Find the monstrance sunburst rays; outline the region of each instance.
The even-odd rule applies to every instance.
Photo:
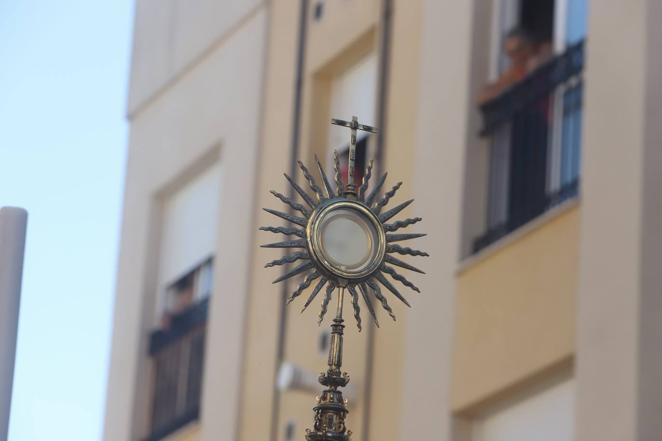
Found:
[[[387,172],[371,185],[373,162],[368,165],[358,190],[353,184],[354,153],[350,147],[348,181],[344,183],[341,176],[338,153],[334,151],[334,175],[332,184],[317,156],[315,160],[321,186],[302,162],[297,162],[310,191],[304,190],[293,178],[285,174],[286,179],[300,198],[301,202],[272,190],[274,196],[289,207],[292,214],[265,208],[267,212],[288,222],[289,226],[264,226],[260,230],[288,236],[287,240],[266,244],[261,247],[287,249],[289,254],[267,263],[266,267],[289,265],[288,270],[273,282],[277,283],[303,274],[303,280],[288,298],[288,303],[293,302],[312,286],[312,290],[303,304],[302,312],[306,310],[323,290],[323,299],[318,322],[322,322],[335,288],[342,288],[348,291],[359,330],[361,330],[360,299],[364,303],[375,324],[379,325],[373,302],[378,302],[394,321],[395,315],[382,291],[382,287],[406,305],[411,305],[395,285],[399,284],[416,292],[421,292],[417,286],[397,271],[395,267],[419,273],[424,272],[395,256],[429,256],[426,252],[403,246],[397,243],[423,237],[423,233],[403,233],[399,231],[422,220],[418,217],[395,220],[396,216],[414,201],[410,199],[387,210],[387,207],[402,185],[400,181],[389,190],[383,193]],[[352,252],[343,248],[352,248],[352,243],[341,243],[345,234],[353,231],[343,230],[336,234],[336,243],[332,243],[321,226],[323,216],[339,218],[353,216],[352,210],[365,217],[366,228],[374,225],[373,239],[368,239],[368,247],[375,250],[366,267],[352,274],[345,272],[343,265],[328,263],[333,258],[320,251],[326,241],[345,254]],[[359,125],[354,119],[355,129],[364,130],[371,127]],[[339,224],[333,228],[352,228]],[[341,122],[345,125],[351,128],[350,123]],[[347,213],[328,215],[344,211]],[[326,221],[329,226],[334,221]],[[355,143],[355,131],[352,139]]]

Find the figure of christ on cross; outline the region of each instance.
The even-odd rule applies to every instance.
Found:
[[[377,133],[377,129],[373,127],[359,123],[357,116],[353,116],[351,121],[346,121],[338,119],[332,119],[331,122],[334,125],[342,126],[350,128],[350,141],[348,159],[348,164],[347,185],[345,193],[356,194],[356,186],[354,182],[355,170],[356,146],[357,130],[359,130],[371,133]]]

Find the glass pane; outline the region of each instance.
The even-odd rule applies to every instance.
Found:
[[[567,0],[566,32],[566,41],[569,46],[580,41],[586,37],[587,29],[588,0]]]
[[[211,260],[209,260],[200,267],[198,271],[198,274],[196,290],[196,295],[195,299],[198,301],[203,299],[209,297],[211,293],[213,284],[213,265]]]
[[[564,93],[563,103],[562,147],[561,170],[561,188],[573,183],[578,179],[580,170],[581,129],[582,107],[581,99],[582,95],[582,85],[580,84],[570,88]]]
[[[510,152],[510,124],[506,124],[495,133],[491,147],[490,154],[489,177],[488,214],[488,229],[503,226],[507,220],[508,197]]]

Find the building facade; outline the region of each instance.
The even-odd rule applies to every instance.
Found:
[[[662,104],[662,61],[655,51],[662,42],[662,4],[653,0],[518,0],[439,1],[435,0],[188,0],[137,0],[128,115],[131,127],[104,436],[105,441],[179,440],[302,440],[312,423],[315,387],[309,383],[325,365],[329,322],[318,327],[314,307],[300,315],[298,305],[283,305],[296,280],[283,287],[271,283],[282,270],[262,268],[279,254],[257,246],[272,238],[257,228],[272,222],[260,208],[274,205],[269,189],[284,191],[283,171],[296,176],[296,161],[331,163],[333,149],[347,149],[347,131],[329,124],[331,117],[358,119],[382,129],[379,135],[359,140],[358,164],[374,159],[377,172],[388,171],[387,186],[403,180],[398,199],[416,198],[406,214],[423,217],[420,230],[430,234],[416,243],[432,255],[420,266],[428,273],[413,280],[423,293],[409,295],[412,310],[389,298],[398,322],[380,316],[381,327],[346,328],[345,368],[351,375],[349,426],[355,440],[544,441],[646,441],[660,439],[662,402],[662,273],[656,268],[662,260],[662,153],[658,117]]]

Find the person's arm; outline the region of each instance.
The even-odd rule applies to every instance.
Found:
[[[497,97],[507,89],[521,80],[526,74],[525,69],[521,66],[515,66],[505,71],[495,82],[489,83],[483,87],[483,88],[477,99],[477,103],[480,107],[487,102]]]
[[[532,71],[536,69],[550,60],[553,56],[553,49],[551,43],[546,42],[540,44],[535,54],[531,58],[527,66],[528,71]]]

